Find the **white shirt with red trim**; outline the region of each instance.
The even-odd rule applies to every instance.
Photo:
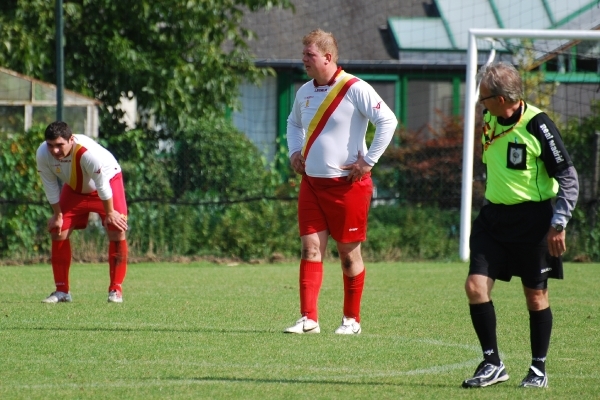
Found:
[[[379,159],[391,141],[398,122],[394,113],[368,83],[358,79],[348,90],[332,113],[323,117],[325,125],[311,145],[305,160],[305,171],[308,176],[330,178],[347,176],[350,171],[340,170],[342,166],[356,162],[359,153],[363,155],[366,162],[373,166]],[[290,156],[298,151],[302,151],[308,140],[309,127],[321,104],[326,98],[329,92],[335,90],[336,85],[343,84],[344,78],[349,76],[342,70],[331,85],[315,86],[314,80],[309,81],[297,91],[292,110],[287,121],[287,139]],[[369,120],[377,127],[371,146],[367,148],[365,138]]]
[[[110,186],[110,181],[117,173],[121,172],[121,168],[114,156],[107,150],[95,141],[85,135],[75,134],[73,147],[69,155],[61,160],[55,159],[48,149],[45,141],[38,148],[36,153],[37,169],[42,181],[46,196],[50,204],[58,204],[60,197],[60,187],[57,178],[69,185],[75,192],[87,194],[97,190],[100,199],[105,200],[112,198],[112,190]]]

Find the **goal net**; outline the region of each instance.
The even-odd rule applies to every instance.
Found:
[[[469,240],[471,225],[471,214],[475,201],[481,201],[485,183],[485,178],[480,160],[482,147],[478,145],[480,136],[478,120],[481,115],[481,106],[477,105],[478,92],[477,71],[482,64],[500,60],[513,63],[522,71],[525,95],[528,101],[541,108],[550,115],[561,131],[563,138],[572,157],[578,156],[580,162],[585,162],[586,168],[578,170],[580,182],[580,203],[597,199],[598,167],[598,139],[600,128],[596,128],[599,119],[600,81],[599,45],[600,31],[558,30],[474,29],[469,31],[465,96],[463,158],[461,200],[460,257],[466,261],[469,257]]]

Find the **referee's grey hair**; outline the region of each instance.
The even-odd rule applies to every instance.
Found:
[[[477,76],[477,80],[482,84],[494,95],[503,96],[508,102],[519,102],[523,97],[523,86],[520,74],[512,64],[501,62],[497,62],[482,67]]]

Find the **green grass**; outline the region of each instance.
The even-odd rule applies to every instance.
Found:
[[[50,266],[0,267],[0,391],[1,399],[90,398],[140,399],[213,398],[275,399],[292,398],[338,399],[439,399],[472,398],[514,399],[523,398],[576,399],[598,398],[600,394],[600,273],[599,264],[567,264],[565,281],[550,281],[550,296],[554,317],[554,328],[548,363],[550,388],[543,390],[517,388],[530,363],[528,317],[519,280],[497,283],[493,296],[497,312],[500,352],[512,379],[505,383],[480,390],[463,390],[459,383],[472,373],[482,356],[471,324],[463,288],[467,263],[385,263],[368,265],[362,313],[363,334],[344,338],[332,333],[341,320],[342,280],[338,263],[327,262],[320,300],[321,335],[284,335],[280,331],[298,318],[297,264],[227,266],[203,263],[183,264],[131,264],[124,288],[124,304],[106,304],[108,269],[107,265],[73,265],[71,273],[73,304],[46,305],[39,302],[53,290]]]

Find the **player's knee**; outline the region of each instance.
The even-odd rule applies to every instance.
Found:
[[[60,232],[60,234],[56,232],[52,232],[51,235],[51,240],[54,241],[63,241],[67,239],[69,235],[69,231],[68,230],[64,230]]]
[[[470,301],[479,301],[487,296],[487,287],[481,284],[476,280],[468,278],[465,284],[465,292]]]
[[[109,241],[121,241],[126,239],[126,235],[125,232],[116,231],[108,230],[108,235]]]
[[[528,310],[537,311],[545,309],[549,307],[549,303],[548,298],[545,292],[540,290],[527,290],[525,294],[527,306]]]
[[[347,256],[341,259],[341,264],[344,269],[350,270],[353,266],[353,260],[349,257]]]
[[[320,253],[317,246],[308,246],[307,247],[303,247],[301,253],[302,259],[311,261],[320,257]]]

